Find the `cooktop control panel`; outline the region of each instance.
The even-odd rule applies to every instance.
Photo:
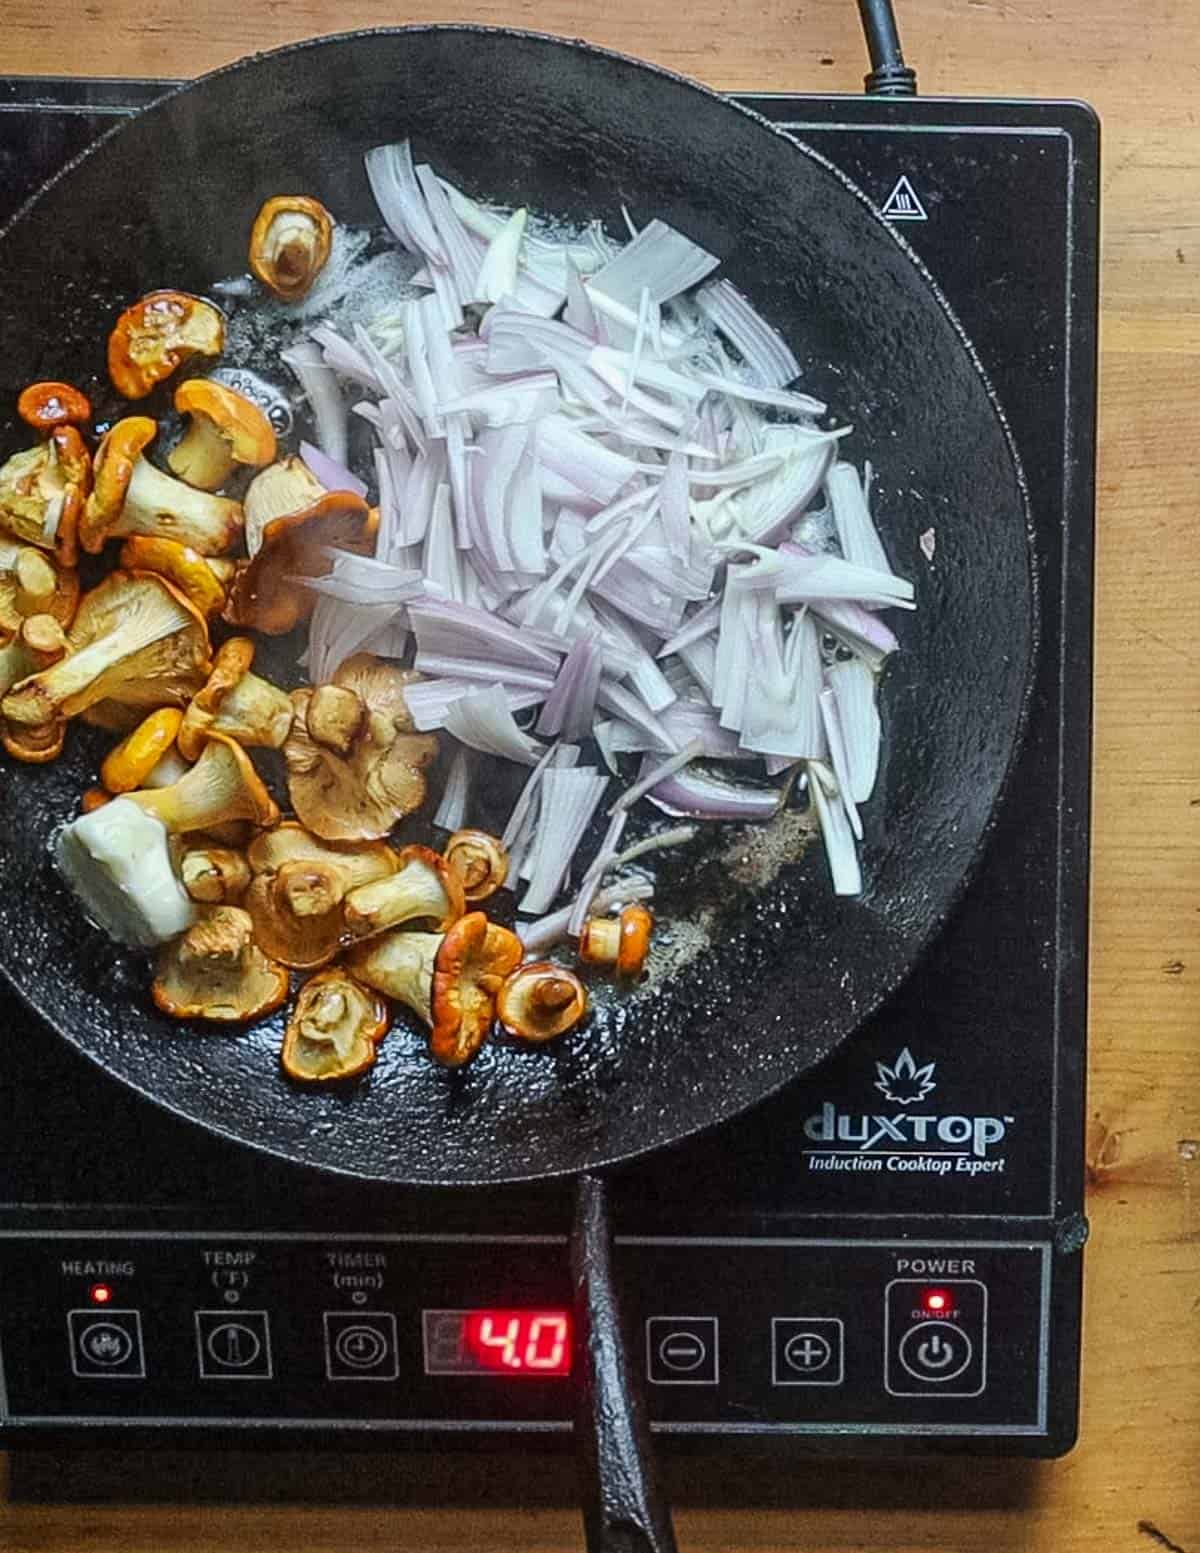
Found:
[[[6,1294],[0,1326],[0,1422],[37,1427],[123,1420],[145,1426],[546,1432],[567,1429],[574,1355],[565,1243],[559,1238],[242,1236],[63,1234],[0,1239],[0,1274]],[[860,1433],[1035,1435],[1045,1430],[1051,1261],[1049,1245],[784,1239],[641,1237],[618,1241],[618,1263],[652,1419],[661,1432],[704,1435],[824,1432],[844,1426]]]

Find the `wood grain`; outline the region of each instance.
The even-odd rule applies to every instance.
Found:
[[[1092,1181],[1082,1445],[1062,1463],[820,1467],[798,1473],[789,1509],[680,1515],[682,1548],[763,1553],[960,1550],[964,1553],[1154,1553],[1158,1547],[1200,1553],[1200,1052],[1200,649],[1200,411],[1196,359],[1200,347],[1200,140],[1192,75],[1200,55],[1200,6],[1189,0],[899,0],[907,51],[927,92],[1085,97],[1101,110],[1105,131],[1102,397],[1097,622],[1090,1170]],[[864,59],[850,0],[695,1],[685,8],[616,0],[599,9],[568,0],[499,0],[447,9],[436,0],[412,0],[405,10],[373,0],[92,0],[61,10],[36,0],[4,0],[5,71],[184,75],[297,38],[356,26],[449,19],[522,24],[596,40],[691,73],[719,87],[859,89]],[[497,1512],[327,1507],[70,1508],[0,1504],[0,1547],[8,1553],[336,1553],[403,1548],[408,1553],[556,1553],[581,1546],[574,1516],[559,1511]]]

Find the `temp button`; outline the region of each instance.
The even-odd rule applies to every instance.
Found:
[[[239,1310],[235,1312],[228,1309],[195,1311],[195,1321],[199,1377],[204,1380],[271,1380],[273,1373],[268,1312],[261,1310]]]

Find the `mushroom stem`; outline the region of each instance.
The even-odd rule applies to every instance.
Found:
[[[174,785],[155,790],[143,790],[129,795],[132,802],[161,821],[172,833],[205,830],[232,820],[247,819],[262,826],[277,822],[279,813],[245,753],[232,740],[214,734],[197,761]]]
[[[141,456],[134,465],[120,518],[109,531],[110,535],[145,534],[176,539],[204,555],[221,555],[232,548],[242,531],[242,510],[239,503],[192,487],[162,472]]]
[[[181,862],[180,873],[185,889],[193,900],[209,904],[224,904],[239,900],[249,885],[251,877],[249,866],[240,854],[228,848],[206,847],[185,852]]]
[[[286,741],[293,717],[293,707],[288,694],[258,675],[247,673],[223,698],[220,709],[211,726],[215,731],[227,733],[241,743],[279,749]]]
[[[578,943],[580,958],[586,963],[614,965],[619,976],[635,977],[641,974],[648,954],[654,923],[653,914],[643,905],[631,904],[624,907],[617,918],[588,918]]]
[[[24,548],[18,552],[14,567],[16,586],[16,609],[19,614],[27,616],[39,613],[46,609],[53,600],[57,579],[53,567],[36,548]]]
[[[168,456],[168,464],[175,475],[192,486],[207,491],[217,490],[234,471],[235,461],[231,442],[210,419],[204,416],[194,416],[185,435]]]
[[[620,942],[620,919],[615,917],[605,918],[592,918],[587,921],[580,942],[581,957],[588,962],[607,965],[616,964]]]
[[[307,710],[307,730],[312,739],[326,747],[343,755],[348,753],[362,727],[367,711],[365,704],[354,691],[332,684],[325,684],[314,688]]]
[[[574,984],[565,978],[548,974],[538,980],[531,993],[531,1002],[537,1011],[549,1015],[559,1013],[571,1004],[576,994]]]
[[[348,961],[348,967],[354,977],[413,1010],[427,1024],[433,1024],[432,1003],[434,970],[444,935],[414,932],[393,932],[358,951]]]
[[[462,888],[458,878],[436,852],[418,845],[405,848],[400,855],[400,867],[395,873],[351,890],[345,900],[345,925],[348,936],[355,939],[368,937],[409,922],[424,921],[443,931],[463,915],[465,904]]]
[[[343,882],[332,869],[317,862],[296,860],[283,863],[277,873],[274,887],[281,902],[298,918],[324,917],[341,905],[345,892]]]

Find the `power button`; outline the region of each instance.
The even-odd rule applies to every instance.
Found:
[[[914,1379],[940,1384],[954,1380],[966,1370],[973,1356],[973,1343],[965,1331],[946,1322],[932,1321],[911,1326],[901,1337],[898,1356],[901,1365]]]
[[[981,1396],[987,1384],[988,1290],[979,1279],[950,1279],[946,1280],[894,1279],[885,1289],[885,1389],[891,1396],[922,1397],[932,1400]]]

